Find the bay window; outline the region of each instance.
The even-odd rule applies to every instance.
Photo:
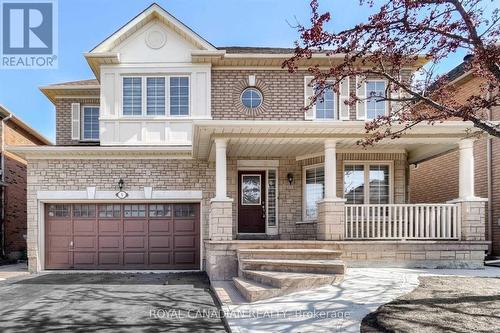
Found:
[[[391,203],[391,180],[390,173],[391,164],[386,162],[359,162],[354,163],[347,163],[344,167],[344,196],[346,200],[346,204],[387,204]]]
[[[123,77],[122,84],[122,88],[123,116],[188,116],[190,113],[190,83],[189,76],[168,76]]]

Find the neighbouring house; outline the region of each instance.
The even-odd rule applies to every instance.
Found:
[[[10,259],[19,259],[27,256],[27,201],[26,203],[27,181],[26,160],[23,159],[5,150],[6,146],[28,145],[33,146],[51,145],[51,142],[45,138],[11,112],[5,106],[0,105],[0,131],[1,135],[0,168],[1,172],[0,195],[0,257],[6,257]]]
[[[474,142],[474,185],[475,194],[480,197],[488,198],[486,216],[487,216],[486,231],[487,238],[491,243],[489,251],[490,256],[500,256],[500,167],[500,139],[493,137],[483,137]],[[449,201],[459,196],[459,164],[460,152],[455,148],[450,151],[412,165],[410,169],[411,173],[410,180],[410,203],[435,203]],[[471,72],[466,70],[465,58],[464,63],[460,64],[447,74],[448,80],[458,89],[454,99],[459,103],[464,102],[470,97],[481,93],[480,86],[484,82],[484,78],[474,76]],[[491,110],[485,110],[487,119],[494,121],[500,121],[500,108],[495,108]]]
[[[343,82],[339,95],[328,89],[323,99],[307,112],[302,111],[313,92],[306,66],[312,64],[323,66],[342,59],[318,53],[301,64],[305,67],[292,74],[281,68],[281,63],[292,55],[293,49],[254,47],[215,47],[155,3],[84,55],[97,79],[49,85],[40,89],[56,106],[56,146],[41,147],[12,147],[12,151],[28,160],[28,251],[30,272],[55,269],[179,269],[205,270],[212,281],[232,279],[249,301],[279,294],[284,291],[335,281],[346,266],[481,267],[488,246],[484,232],[485,202],[474,195],[472,140],[467,135],[475,130],[469,122],[455,121],[429,126],[422,124],[398,140],[390,140],[364,150],[356,142],[365,135],[364,122],[389,111],[390,105],[372,100],[350,107],[343,102],[354,89],[362,97],[385,91],[386,82],[376,77],[353,77]],[[425,160],[460,146],[463,189],[454,201],[414,205],[409,203],[409,165]],[[402,75],[407,75],[427,61],[422,57]]]

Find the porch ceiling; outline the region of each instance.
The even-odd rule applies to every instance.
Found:
[[[457,148],[458,142],[469,134],[472,126],[463,122],[448,122],[444,124],[417,126],[401,138],[393,140],[388,139],[365,149],[357,144],[359,140],[366,136],[363,122],[344,122],[334,121],[330,122],[288,121],[195,121],[193,153],[196,158],[213,160],[215,155],[214,138],[226,138],[228,143],[227,155],[231,157],[252,158],[288,158],[301,159],[321,155],[324,151],[323,142],[327,139],[336,139],[338,151],[394,152],[398,151],[407,152],[410,163],[415,163]]]

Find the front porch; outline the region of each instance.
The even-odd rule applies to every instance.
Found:
[[[268,128],[263,126],[256,129],[246,123],[231,127],[198,126],[195,140],[199,141],[195,155],[215,162],[215,196],[210,202],[208,218],[208,236],[205,240],[205,268],[212,280],[227,280],[242,274],[239,252],[250,249],[274,249],[269,258],[276,267],[275,256],[295,256],[297,251],[306,255],[307,249],[337,251],[341,260],[351,267],[371,266],[481,268],[487,244],[485,237],[485,200],[474,196],[474,163],[472,147],[473,139],[465,138],[461,130],[447,124],[438,129],[424,126],[400,139],[384,142],[377,146],[362,150],[356,143],[364,134],[361,128],[342,128],[342,124],[316,124],[304,134],[304,128],[274,124]],[[407,193],[409,165],[452,149],[460,149],[460,196],[455,200],[445,203],[411,204]],[[302,266],[304,258],[296,257],[286,263]]]

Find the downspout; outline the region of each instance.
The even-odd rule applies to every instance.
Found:
[[[491,242],[488,247],[487,255],[491,256],[492,252],[493,232],[492,228],[493,222],[492,191],[492,137],[488,135],[486,145],[487,152],[486,150],[487,178],[487,185],[488,205],[487,214],[488,218],[487,220],[488,236],[488,240]],[[492,112],[491,108],[488,108],[488,120],[491,121],[492,119]],[[487,99],[490,100],[490,92],[488,92]]]
[[[0,162],[1,174],[2,189],[1,194],[1,206],[0,217],[1,225],[0,223],[1,243],[1,254],[4,258],[6,254],[5,251],[5,230],[4,226],[5,212],[5,185],[4,187],[5,181],[5,124],[8,120],[12,118],[13,114],[9,114],[8,116],[2,119],[1,124],[1,158]]]

